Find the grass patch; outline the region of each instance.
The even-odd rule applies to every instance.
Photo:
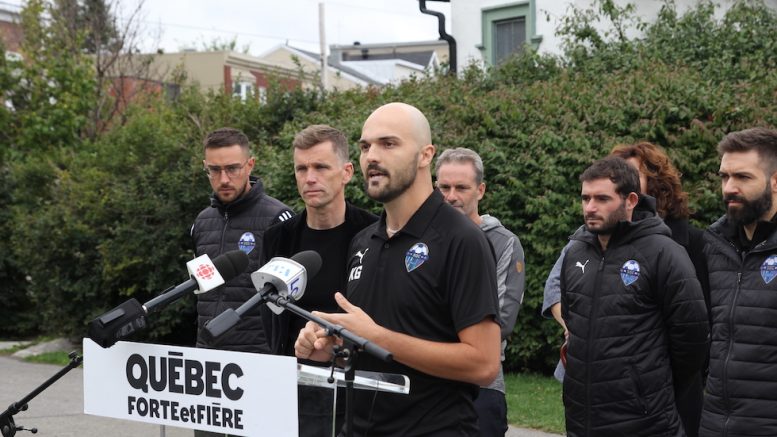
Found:
[[[564,410],[562,400],[562,384],[552,377],[533,374],[526,374],[515,373],[505,374],[506,392],[506,398],[508,406],[508,422],[515,426],[526,428],[536,429],[559,434],[564,434],[565,430],[564,417]]]
[[[9,356],[16,352],[29,346],[29,345],[30,344],[27,343],[18,345],[5,349],[0,349],[0,356]]]
[[[24,359],[24,361],[29,362],[38,363],[59,365],[63,366],[67,365],[70,361],[69,352],[59,351],[54,352],[48,352],[37,355],[31,356]]]

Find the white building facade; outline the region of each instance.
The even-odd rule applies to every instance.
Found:
[[[594,0],[471,0],[455,1],[451,1],[451,18],[452,34],[457,42],[458,65],[462,67],[473,62],[489,65],[495,65],[508,56],[528,44],[543,53],[562,54],[562,40],[555,34],[564,16],[570,13],[570,6],[582,11],[593,6]],[[646,22],[654,22],[664,2],[657,0],[615,0],[616,5],[623,6],[631,3],[636,6],[635,14]],[[677,11],[681,14],[698,4],[699,0],[675,0]],[[735,0],[716,0],[716,15],[720,17],[732,6]],[[767,5],[777,10],[777,0],[764,0]],[[602,30],[609,23],[600,23]]]

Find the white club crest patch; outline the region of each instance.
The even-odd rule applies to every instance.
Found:
[[[620,270],[620,275],[623,282],[626,287],[632,284],[637,281],[640,275],[640,266],[638,262],[634,260],[627,260],[623,265]]]
[[[242,234],[238,242],[238,246],[240,250],[248,254],[255,248],[256,244],[255,236],[250,232],[246,232]]]
[[[427,246],[423,243],[415,243],[406,253],[405,260],[405,264],[407,272],[411,272],[423,264],[427,260],[429,259],[429,250]]]
[[[769,284],[777,275],[777,255],[770,255],[763,263],[760,268],[761,275],[763,280],[764,280],[765,284]]]

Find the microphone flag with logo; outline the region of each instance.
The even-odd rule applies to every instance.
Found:
[[[206,254],[187,262],[187,269],[190,274],[190,278],[181,284],[169,288],[160,295],[141,305],[136,298],[130,299],[90,322],[87,336],[103,348],[111,346],[120,340],[129,336],[134,332],[146,329],[148,324],[146,316],[157,311],[191,292],[198,293],[203,293],[214,289],[244,272],[249,263],[248,256],[239,249],[222,254],[212,261]]]

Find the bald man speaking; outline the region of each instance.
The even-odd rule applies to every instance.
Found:
[[[410,377],[410,395],[403,395],[356,390],[353,436],[478,436],[477,417],[473,404],[479,385],[487,385],[496,377],[500,363],[500,329],[496,319],[498,312],[494,258],[482,230],[444,201],[443,196],[432,187],[431,166],[435,151],[427,118],[416,108],[403,103],[390,103],[375,110],[364,123],[360,141],[360,163],[367,195],[385,205],[380,220],[357,234],[351,242],[346,295],[337,294],[336,299],[344,314],[316,314],[363,337],[393,353],[394,363],[384,363],[364,353],[359,356],[358,369],[405,374]],[[323,361],[330,360],[336,339],[328,336],[317,324],[309,323],[300,333],[295,346],[296,357]]]

